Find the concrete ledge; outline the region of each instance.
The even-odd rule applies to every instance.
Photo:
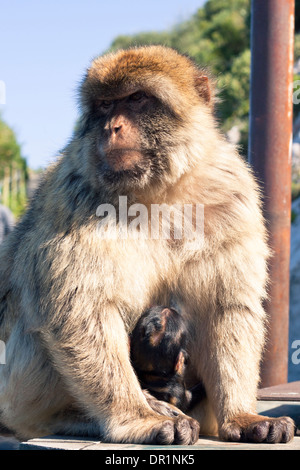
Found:
[[[20,450],[88,450],[117,451],[152,451],[156,452],[165,451],[171,452],[176,451],[187,451],[192,452],[200,450],[300,450],[300,436],[296,436],[293,441],[287,444],[264,444],[238,443],[222,442],[215,438],[200,438],[194,446],[179,446],[175,445],[171,446],[139,445],[129,444],[112,444],[104,443],[90,439],[84,440],[80,438],[72,437],[68,438],[59,436],[50,436],[48,437],[34,439],[20,444]]]
[[[176,445],[172,446],[143,445],[127,444],[116,444],[104,443],[94,438],[69,437],[63,436],[50,436],[33,439],[21,443],[19,449],[22,450],[91,450],[114,451],[142,451],[169,452],[178,451],[193,452],[197,450],[300,450],[300,436],[297,435],[292,442],[285,444],[263,444],[222,442],[218,438],[205,436],[200,438],[194,446],[180,446]],[[288,402],[263,400],[258,402],[258,411],[260,414],[275,417],[286,415],[292,417],[295,421],[299,429],[300,427],[300,401]]]

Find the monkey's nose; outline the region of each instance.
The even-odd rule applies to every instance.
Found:
[[[121,130],[122,126],[123,125],[117,125],[119,126],[114,126],[113,129],[113,133],[116,134]]]

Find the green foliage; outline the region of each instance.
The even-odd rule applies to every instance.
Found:
[[[134,36],[130,36],[122,35],[117,37],[112,43],[110,50],[116,50],[121,48],[124,49],[134,46],[156,44],[163,44],[171,46],[170,38],[168,33],[146,32],[145,33],[141,33]]]
[[[250,0],[208,0],[189,20],[177,25],[169,31],[159,33],[155,32],[141,33],[134,36],[119,36],[112,43],[111,50],[141,45],[161,44],[175,48],[180,52],[185,53],[192,57],[199,65],[207,67],[217,78],[217,86],[219,90],[219,102],[216,111],[221,125],[225,133],[234,125],[239,127],[241,134],[241,150],[246,155],[247,149],[249,102],[250,74]]]
[[[298,198],[299,196],[300,198],[300,183],[298,182],[294,182],[293,180],[292,185],[292,200],[294,200]]]
[[[3,166],[10,163],[13,159],[18,162],[22,161],[20,147],[16,139],[15,135],[13,131],[4,121],[0,119],[0,165]]]
[[[298,116],[300,108],[300,76],[299,74],[295,74],[293,78],[293,115],[295,119]]]
[[[240,145],[241,147],[241,152],[245,155],[247,154],[248,140],[248,124],[249,108],[250,78],[249,80],[250,70],[250,66],[251,56],[250,49],[246,49],[234,59],[233,59],[231,68],[232,69],[219,77],[219,86],[221,90],[222,102],[219,107],[219,114],[220,120],[223,124],[223,128],[225,132],[235,125],[239,127],[241,135]]]
[[[299,32],[295,34],[294,43],[294,60],[299,59],[300,55],[300,32]],[[300,10],[300,5],[299,8]]]
[[[250,0],[208,0],[202,9],[199,9],[194,18],[202,37],[210,42],[210,56],[207,57],[212,65],[214,73],[224,73],[224,71],[231,69],[232,63],[235,57],[242,53],[245,49],[250,47]],[[200,41],[199,46],[199,53],[194,57],[202,63],[204,59]]]
[[[17,141],[14,131],[0,118],[0,196],[4,204],[8,206],[17,217],[24,211],[26,202],[26,182],[28,177],[26,159],[21,156],[21,148]]]

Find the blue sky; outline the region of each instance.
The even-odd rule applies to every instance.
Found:
[[[69,139],[77,116],[76,91],[84,71],[93,57],[104,52],[115,37],[121,34],[132,34],[144,31],[156,31],[167,30],[181,21],[188,18],[204,4],[205,0],[104,0],[25,0],[0,0],[0,80],[5,82],[6,90],[6,103],[0,106],[1,117],[13,128],[22,147],[22,152],[31,168],[46,166]]]

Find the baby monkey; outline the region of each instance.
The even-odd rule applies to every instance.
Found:
[[[147,390],[156,398],[167,402],[175,406],[185,412],[192,408],[200,400],[205,397],[205,390],[202,383],[196,385],[191,389],[187,391],[184,379],[184,375],[188,358],[186,347],[188,334],[187,329],[182,317],[175,309],[161,306],[156,306],[150,308],[145,311],[137,323],[131,335],[130,344],[131,361],[142,387]]]

